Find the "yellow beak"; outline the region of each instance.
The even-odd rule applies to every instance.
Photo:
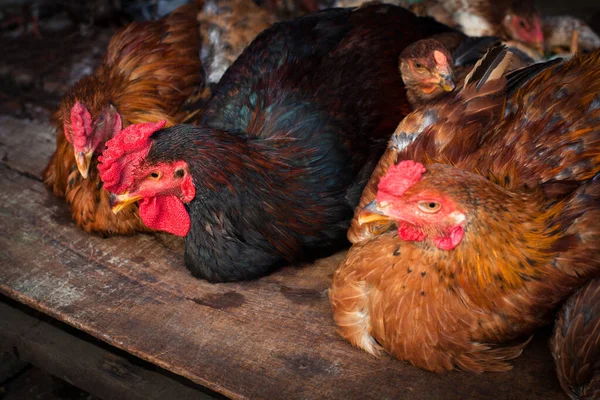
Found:
[[[95,151],[91,150],[85,153],[82,151],[75,154],[75,158],[78,169],[83,178],[87,179],[89,173],[89,169],[91,164],[91,160],[94,152]]]
[[[377,205],[376,201],[372,201],[372,202],[366,205],[361,211],[358,216],[358,221],[359,225],[362,225],[368,223],[379,221],[388,221],[391,219],[381,211]]]
[[[115,214],[119,213],[122,210],[129,205],[143,198],[139,195],[131,195],[127,192],[121,194],[117,195],[113,194],[110,195],[110,203],[112,212]]]
[[[452,76],[450,75],[444,74],[440,74],[439,77],[440,79],[439,84],[442,88],[444,91],[449,92],[453,90],[454,90],[455,86],[454,80]]]

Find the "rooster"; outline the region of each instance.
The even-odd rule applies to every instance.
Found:
[[[510,360],[518,356],[536,328],[551,321],[555,309],[570,292],[600,274],[600,187],[597,175],[600,171],[600,151],[596,128],[600,113],[600,51],[585,58],[578,57],[569,62],[528,67],[537,73],[532,77],[518,73],[508,80],[485,73],[479,81],[472,76],[453,100],[442,99],[447,107],[429,110],[429,125],[411,145],[408,132],[391,140],[397,151],[388,150],[373,174],[384,173],[370,182],[376,189],[362,195],[374,199],[358,212],[357,225],[381,221],[382,225],[365,233],[355,231],[355,243],[335,274],[329,296],[340,334],[353,344],[375,354],[382,349],[423,369],[439,372],[456,368],[475,372],[508,370]],[[462,121],[462,132],[431,128],[444,118],[437,113],[450,110],[449,123]],[[502,86],[511,100],[505,109],[503,91]]]
[[[561,385],[567,394],[574,400],[600,398],[600,279],[594,279],[571,295],[562,307],[557,316],[553,334],[550,341],[550,345]]]
[[[161,130],[161,125],[146,125],[125,131],[108,142],[99,167],[106,189],[114,193],[115,210],[140,199],[140,215],[148,226],[186,237],[185,261],[194,276],[214,282],[257,278],[283,263],[298,263],[335,250],[346,244],[344,236],[361,191],[394,128],[409,108],[398,69],[398,56],[407,45],[415,41],[450,29],[430,19],[420,19],[402,8],[386,5],[376,5],[355,10],[332,9],[278,24],[262,32],[226,72],[197,127],[184,125]],[[128,132],[137,134],[135,142],[125,139]]]
[[[104,147],[104,143],[123,128],[131,124],[153,121],[166,120],[170,126],[180,122],[191,116],[185,109],[186,102],[202,89],[204,76],[198,53],[200,44],[198,25],[196,21],[197,7],[191,4],[180,8],[161,20],[131,24],[112,38],[102,63],[92,74],[83,78],[64,96],[54,117],[57,133],[57,148],[43,174],[45,182],[55,195],[66,198],[77,225],[87,232],[95,232],[101,235],[126,234],[148,230],[139,218],[136,205],[132,205],[117,216],[111,212],[108,192],[102,189],[102,183],[96,169],[97,157]]]

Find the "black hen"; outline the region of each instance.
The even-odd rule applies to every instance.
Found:
[[[138,126],[125,131],[107,144],[101,167],[105,188],[120,195],[114,197],[115,207],[141,198],[140,214],[147,226],[186,236],[185,262],[194,275],[214,282],[257,278],[281,264],[308,261],[336,250],[347,243],[345,234],[363,188],[395,127],[410,108],[398,69],[398,55],[412,42],[450,29],[428,18],[419,18],[404,9],[389,5],[374,5],[358,9],[330,9],[292,21],[276,24],[259,35],[223,76],[198,127],[182,125],[152,133],[160,126]]]

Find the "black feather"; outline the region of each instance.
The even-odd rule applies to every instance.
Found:
[[[452,54],[454,65],[456,67],[471,64],[473,64],[485,55],[489,48],[499,44],[501,42],[500,38],[492,36],[484,36],[482,37],[466,37]]]
[[[564,61],[559,58],[542,63],[538,63],[522,68],[512,71],[506,75],[507,79],[507,92],[508,96],[510,96],[529,81],[543,71]]]
[[[402,8],[389,5],[375,5],[357,9],[331,9],[277,24],[261,33],[228,70],[219,83],[198,127],[180,126],[161,131],[153,135],[154,145],[148,157],[149,162],[183,159],[188,163],[196,191],[195,199],[186,205],[192,225],[186,239],[185,262],[194,275],[214,282],[256,278],[266,274],[283,263],[299,263],[332,253],[347,245],[346,233],[360,194],[397,124],[410,109],[398,69],[398,58],[403,49],[413,42],[450,29],[436,22],[421,19]]]

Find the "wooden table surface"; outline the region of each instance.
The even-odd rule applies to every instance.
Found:
[[[326,292],[332,275],[343,253],[301,268],[288,267],[257,281],[228,284],[211,284],[191,277],[183,265],[183,240],[164,234],[102,239],[79,231],[71,221],[66,205],[47,191],[41,181],[41,172],[54,148],[54,134],[46,124],[0,116],[0,292],[94,336],[107,343],[232,398],[274,399],[315,398],[368,399],[564,399],[547,345],[547,330],[533,340],[510,372],[478,375],[456,372],[439,375],[422,371],[388,356],[377,358],[353,347],[336,335]]]

